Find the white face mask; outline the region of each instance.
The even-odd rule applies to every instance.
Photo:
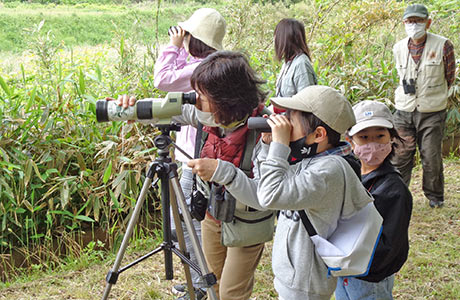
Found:
[[[419,39],[423,37],[425,35],[426,31],[426,23],[408,23],[410,24],[405,24],[405,28],[407,36],[413,39]]]
[[[219,127],[220,125],[220,124],[216,122],[211,112],[204,112],[198,109],[196,109],[196,115],[199,122],[205,126],[214,127]]]

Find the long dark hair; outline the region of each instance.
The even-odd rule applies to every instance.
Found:
[[[298,55],[304,52],[311,61],[311,56],[309,48],[306,42],[306,38],[304,25],[296,19],[289,18],[285,18],[280,21],[276,26],[274,34],[275,52],[276,58],[280,61],[284,59],[285,63],[293,59]]]
[[[205,58],[209,55],[213,53],[217,50],[209,46],[200,40],[195,38],[191,35],[190,34],[190,39],[188,47],[190,55],[197,58]]]
[[[228,125],[233,122],[242,120],[253,112],[256,107],[265,100],[267,93],[261,90],[260,86],[266,82],[257,77],[254,71],[250,66],[246,57],[241,53],[229,51],[217,51],[203,60],[194,71],[191,78],[191,84],[194,89],[206,95],[210,102],[211,109],[217,121],[224,125]]]

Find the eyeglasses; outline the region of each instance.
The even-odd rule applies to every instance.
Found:
[[[419,24],[424,23],[428,20],[424,19],[418,18],[420,19],[407,19],[402,22],[405,24]]]

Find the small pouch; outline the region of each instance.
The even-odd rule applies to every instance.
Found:
[[[218,185],[213,183],[211,187],[210,197],[209,201],[208,210],[209,212],[214,218],[223,222],[231,222],[234,216],[236,204],[236,200],[230,193],[226,191],[222,185]]]
[[[232,221],[227,223],[222,223],[222,232],[221,236],[223,245],[229,247],[246,247],[270,241],[273,237],[274,231],[274,224],[276,213],[273,211],[244,211],[236,210]]]

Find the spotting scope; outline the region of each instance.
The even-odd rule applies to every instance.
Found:
[[[132,120],[136,121],[141,120],[155,120],[155,124],[170,124],[172,116],[181,115],[183,104],[196,104],[196,93],[194,92],[189,93],[175,92],[170,92],[163,98],[147,98],[136,101],[135,105],[124,108],[118,105],[118,101],[97,100],[96,105],[96,117],[98,122],[119,121],[125,121]]]

